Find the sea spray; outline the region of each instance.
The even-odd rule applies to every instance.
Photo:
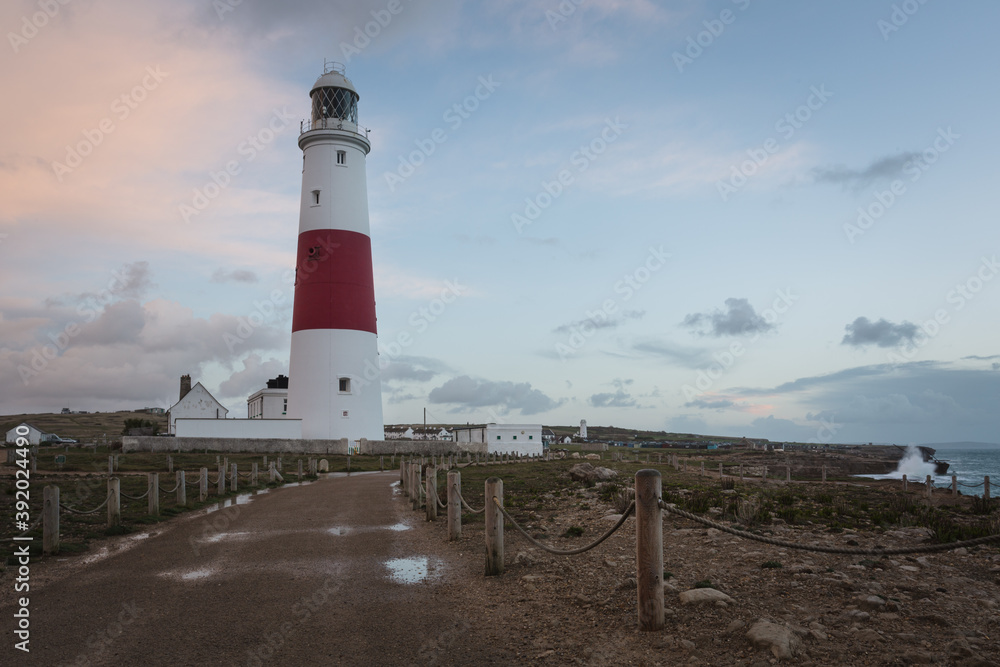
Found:
[[[898,464],[896,470],[885,476],[886,478],[901,479],[904,474],[909,481],[924,481],[928,475],[935,477],[935,467],[933,463],[924,461],[921,451],[913,445],[909,445],[903,457]]]

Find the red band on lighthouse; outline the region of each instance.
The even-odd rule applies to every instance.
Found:
[[[366,235],[352,231],[324,229],[304,232],[299,235],[292,331],[315,329],[355,330],[376,333],[376,320],[371,247],[371,239]]]

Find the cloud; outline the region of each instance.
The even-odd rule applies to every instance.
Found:
[[[813,174],[816,182],[840,185],[857,190],[870,186],[878,182],[890,179],[900,174],[907,163],[917,158],[919,154],[911,152],[904,152],[894,155],[885,157],[877,160],[864,169],[851,169],[841,166],[814,169]]]
[[[430,403],[446,403],[458,406],[454,412],[473,407],[501,406],[511,409],[519,410],[524,415],[538,414],[558,407],[564,402],[554,400],[539,390],[532,388],[530,383],[516,383],[504,381],[497,382],[474,378],[464,375],[449,380],[429,393]]]
[[[684,404],[685,407],[691,407],[703,409],[716,410],[726,409],[735,407],[738,405],[732,401],[723,399],[716,399],[712,400],[700,398]]]
[[[239,269],[231,270],[220,268],[213,273],[211,278],[212,282],[219,283],[234,282],[252,284],[259,282],[259,279],[256,273],[252,271]]]
[[[894,393],[874,396],[858,395],[846,405],[830,410],[807,414],[806,418],[811,421],[827,420],[845,423],[878,424],[892,423],[905,424],[960,418],[965,412],[953,397],[926,387],[923,391],[908,393]]]
[[[218,398],[247,397],[258,390],[266,387],[267,380],[272,379],[282,374],[287,374],[287,364],[272,358],[264,362],[260,354],[253,353],[242,360],[243,369],[235,372],[226,380],[220,384]]]
[[[554,333],[569,333],[575,330],[583,330],[585,333],[587,329],[599,330],[617,328],[629,320],[640,319],[645,316],[645,311],[628,310],[624,311],[617,317],[607,315],[603,310],[599,312],[599,317],[588,318],[568,323],[560,326],[554,329]]]
[[[611,407],[613,408],[638,407],[637,401],[628,393],[619,388],[615,393],[600,393],[592,395],[589,400],[590,405],[594,407],[603,408]]]
[[[842,340],[842,344],[856,346],[876,345],[883,348],[894,347],[905,341],[912,342],[918,332],[917,325],[905,321],[899,324],[894,324],[884,319],[879,320],[873,323],[865,317],[858,317],[855,321],[845,327],[847,333]]]
[[[729,298],[725,302],[727,308],[725,312],[718,310],[711,313],[697,313],[687,315],[683,321],[682,326],[697,330],[700,335],[710,335],[715,337],[745,335],[756,333],[765,333],[776,328],[774,324],[768,323],[765,318],[757,314],[746,298]]]
[[[155,285],[151,279],[151,272],[147,261],[138,261],[133,263],[125,264],[120,268],[111,272],[112,277],[105,289],[98,293],[86,292],[79,295],[75,298],[80,301],[97,301],[104,304],[115,298],[140,299]]]
[[[701,368],[713,362],[712,357],[708,351],[698,348],[693,348],[679,345],[666,341],[650,340],[637,343],[632,346],[632,350],[646,356],[652,356],[676,363],[686,368]]]
[[[424,357],[406,356],[401,356],[392,359],[390,364],[381,372],[381,378],[384,383],[390,383],[395,381],[408,382],[406,381],[425,382],[430,380],[449,369],[447,365],[438,360]]]

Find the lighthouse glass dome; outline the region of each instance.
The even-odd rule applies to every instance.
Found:
[[[314,89],[311,94],[312,98],[312,123],[326,119],[336,119],[357,124],[358,118],[358,112],[357,108],[359,97],[354,91],[338,87],[320,87]]]

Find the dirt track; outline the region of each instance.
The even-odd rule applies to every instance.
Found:
[[[0,602],[5,636],[0,665],[314,665],[500,664],[509,661],[503,650],[472,640],[479,632],[474,620],[460,615],[455,597],[474,575],[460,567],[448,572],[446,544],[408,526],[419,519],[393,496],[391,484],[399,475],[388,473],[324,479],[300,488],[282,488],[253,498],[248,504],[195,514],[155,527],[146,539],[134,534],[113,542],[119,547],[102,559],[101,552],[60,562],[54,559],[32,564],[30,655],[12,649],[13,569],[8,570]],[[393,577],[386,560],[427,556],[430,574],[420,583],[404,583]]]

